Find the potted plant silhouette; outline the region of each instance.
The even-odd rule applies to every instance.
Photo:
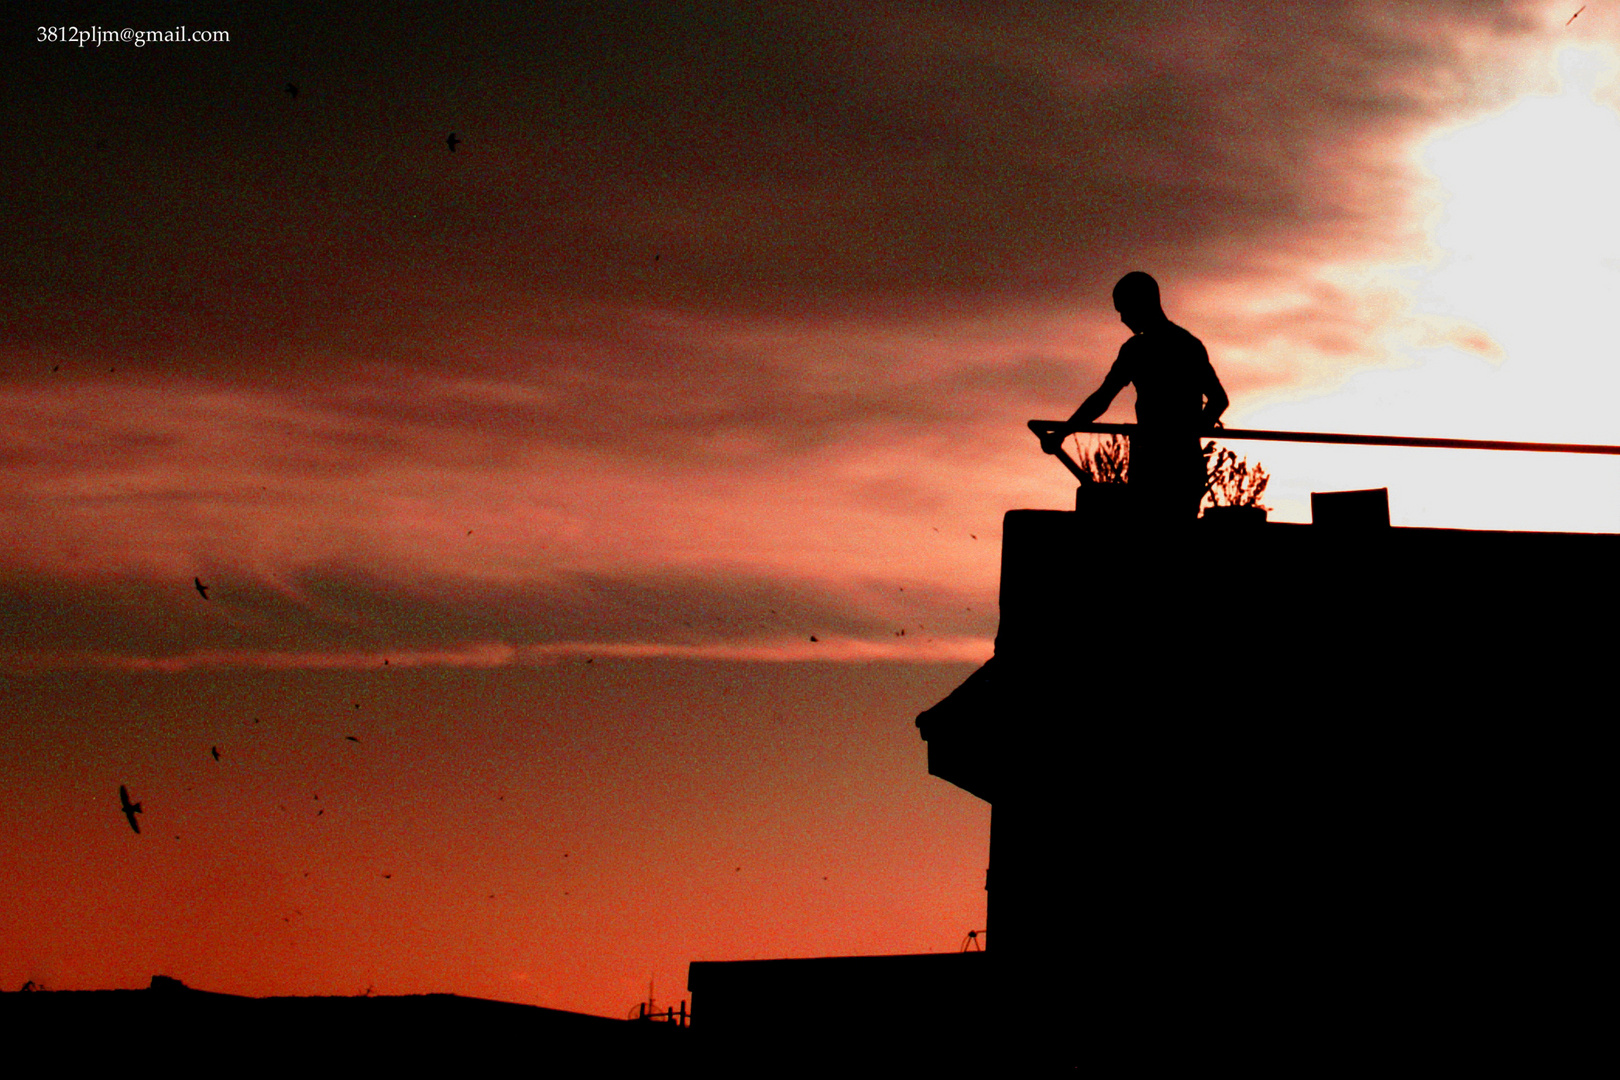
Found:
[[[1212,442],[1204,446],[1206,465],[1205,497],[1207,501],[1201,517],[1210,523],[1225,526],[1261,525],[1265,523],[1269,509],[1259,502],[1269,482],[1269,476],[1261,465],[1252,466],[1229,449],[1219,448]]]
[[[1259,502],[1270,480],[1262,465],[1252,465],[1228,449],[1220,448],[1211,442],[1204,445],[1205,481],[1202,518],[1220,526],[1264,524],[1269,508]],[[1100,438],[1087,449],[1077,444],[1076,463],[1088,478],[1078,493],[1077,509],[1087,504],[1100,509],[1122,507],[1129,478],[1129,440],[1116,435]]]
[[[1087,478],[1077,491],[1076,509],[1083,512],[1102,513],[1111,517],[1128,511],[1129,440],[1116,435],[1099,438],[1087,449],[1081,445],[1077,435],[1075,461]]]

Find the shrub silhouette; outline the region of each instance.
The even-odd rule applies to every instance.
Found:
[[[1076,462],[1092,483],[1102,484],[1126,483],[1128,479],[1129,453],[1129,440],[1117,435],[1108,435],[1097,440],[1089,450],[1082,447],[1076,435]]]
[[[1231,506],[1266,508],[1259,502],[1271,478],[1261,464],[1252,465],[1229,449],[1216,447],[1214,441],[1204,445],[1205,471],[1204,506],[1223,507]],[[1098,438],[1088,450],[1076,439],[1075,461],[1091,482],[1101,484],[1129,483],[1129,439],[1118,435],[1109,435]]]
[[[1212,442],[1205,445],[1204,452],[1206,464],[1205,497],[1211,507],[1253,507],[1264,510],[1270,509],[1261,504],[1260,500],[1269,482],[1269,475],[1259,463],[1252,466],[1228,448],[1218,448]]]

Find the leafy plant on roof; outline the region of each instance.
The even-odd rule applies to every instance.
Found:
[[[1271,477],[1259,463],[1252,465],[1229,449],[1221,448],[1211,441],[1203,447],[1205,462],[1205,481],[1203,506],[1267,508],[1260,501]],[[1130,452],[1128,439],[1118,435],[1100,436],[1087,447],[1076,437],[1075,461],[1091,482],[1101,484],[1128,483]]]
[[[1212,442],[1206,444],[1203,451],[1206,463],[1205,498],[1207,505],[1215,507],[1254,507],[1265,510],[1260,500],[1269,482],[1269,475],[1260,464],[1251,465],[1228,448],[1219,448]]]
[[[1109,435],[1098,438],[1087,450],[1076,437],[1075,461],[1091,482],[1101,484],[1118,484],[1127,482],[1129,463],[1129,440],[1119,435]]]

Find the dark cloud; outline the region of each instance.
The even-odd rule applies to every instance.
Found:
[[[188,25],[231,30],[229,45],[28,49],[6,79],[15,132],[3,153],[14,187],[3,217],[5,317],[21,342],[61,349],[106,348],[161,368],[360,358],[469,363],[466,336],[490,315],[566,325],[580,300],[689,311],[902,313],[1101,293],[1122,266],[1148,263],[1192,273],[1262,263],[1293,247],[1376,243],[1372,200],[1395,196],[1353,156],[1407,126],[1490,93],[1489,66],[1460,42],[1510,38],[1529,29],[1517,5],[1007,4],[990,11],[953,5],[588,4],[516,9],[420,6],[387,17],[284,5],[187,9]],[[141,20],[110,6],[95,15],[107,26]],[[466,140],[452,158],[441,143],[452,128]]]

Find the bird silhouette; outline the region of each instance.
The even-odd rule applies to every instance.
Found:
[[[217,746],[211,746],[211,752],[213,757],[216,762],[220,760],[220,755]]]
[[[461,141],[456,134],[452,132],[447,137],[446,141],[450,152],[454,152],[458,143]]]
[[[204,601],[208,599],[207,592],[207,586],[200,582],[200,579],[194,577],[194,586]]]
[[[289,95],[291,99],[296,100],[299,92],[297,86],[289,82],[286,85],[285,90]]]
[[[1573,14],[1566,23],[1566,27],[1573,23],[1573,21],[1586,9],[1584,4],[1574,15]]]
[[[122,812],[126,817],[133,831],[138,834],[141,832],[135,815],[144,812],[141,803],[137,802],[132,803],[125,785],[120,785],[119,793],[122,806]]]

